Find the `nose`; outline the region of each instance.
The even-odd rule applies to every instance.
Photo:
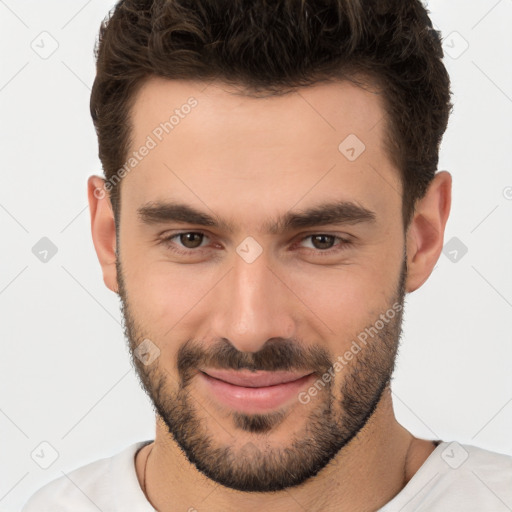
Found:
[[[233,268],[222,282],[215,296],[215,303],[212,307],[214,311],[210,326],[215,337],[228,339],[238,350],[245,352],[256,352],[260,350],[268,339],[277,337],[284,338],[294,337],[296,327],[293,315],[293,300],[292,295],[274,270],[270,269],[268,260],[264,254],[249,264],[236,254]]]

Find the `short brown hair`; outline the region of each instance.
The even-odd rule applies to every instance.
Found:
[[[417,199],[423,197],[437,169],[440,142],[446,128],[451,109],[449,76],[442,62],[443,54],[440,34],[433,28],[427,12],[419,0],[222,0],[120,0],[102,23],[96,48],[97,72],[91,93],[90,108],[99,143],[99,153],[106,179],[110,180],[124,164],[131,145],[130,113],[137,91],[152,76],[174,79],[219,80],[242,87],[247,94],[283,94],[296,88],[330,80],[363,77],[382,92],[386,113],[386,144],[391,161],[399,170],[404,191],[402,203],[404,226],[408,225]],[[120,187],[112,187],[110,194],[116,218],[120,205]]]

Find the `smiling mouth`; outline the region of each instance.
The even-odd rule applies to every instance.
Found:
[[[274,372],[264,371],[258,371],[254,372],[247,370],[226,370],[208,369],[200,371],[208,376],[232,385],[250,388],[254,388],[267,387],[285,384],[296,381],[306,376],[311,374],[311,372],[304,372],[300,373],[285,371],[278,371]]]
[[[209,396],[214,398],[223,405],[235,410],[248,413],[263,413],[286,405],[296,401],[299,393],[315,377],[312,372],[303,372],[277,371],[273,372],[263,371],[254,372],[247,370],[220,370],[207,368],[199,371],[198,375]]]

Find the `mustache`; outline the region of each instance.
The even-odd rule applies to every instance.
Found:
[[[193,340],[189,340],[180,347],[177,354],[177,369],[185,383],[198,368],[207,367],[219,369],[240,370],[245,369],[253,371],[300,371],[307,370],[321,375],[327,372],[332,365],[328,352],[321,347],[305,347],[295,340],[280,338],[270,338],[258,352],[240,352],[227,338],[222,338],[212,344],[205,345]]]

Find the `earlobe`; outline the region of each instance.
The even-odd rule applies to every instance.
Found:
[[[98,176],[91,176],[88,180],[88,197],[91,220],[91,229],[94,246],[102,269],[105,285],[111,290],[118,294],[118,287],[116,265],[116,232],[115,221],[110,198],[104,187],[104,179]]]
[[[444,170],[436,174],[424,197],[418,201],[406,235],[408,272],[406,284],[406,291],[410,293],[421,287],[430,275],[441,253],[443,247],[445,227],[449,216],[451,204],[451,191],[452,179],[450,174]]]

